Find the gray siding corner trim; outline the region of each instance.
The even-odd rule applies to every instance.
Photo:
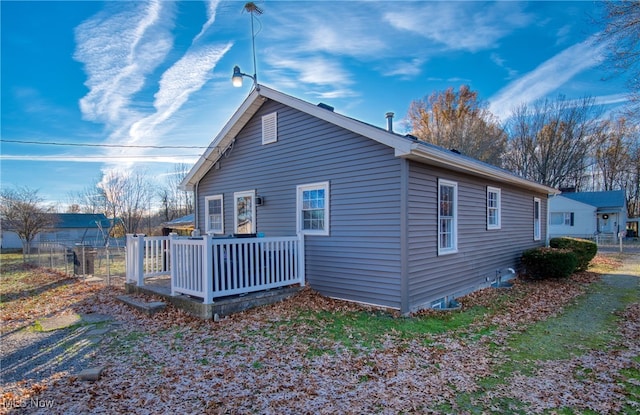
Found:
[[[409,203],[408,193],[409,185],[409,162],[403,159],[401,166],[400,185],[401,192],[400,207],[400,221],[401,225],[400,250],[401,256],[400,260],[401,264],[401,313],[407,313],[410,309],[410,302],[409,259],[408,254],[409,240],[409,236],[407,231],[408,227],[408,215],[407,215]]]

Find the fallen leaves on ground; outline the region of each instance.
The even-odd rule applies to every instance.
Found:
[[[32,325],[36,320],[47,317],[74,312],[73,307],[80,302],[88,300],[93,297],[95,293],[104,289],[103,285],[85,283],[80,279],[69,277],[63,273],[45,268],[39,268],[26,265],[21,265],[22,270],[27,274],[21,281],[8,282],[3,280],[0,286],[1,297],[0,312],[0,333],[5,333]]]
[[[373,347],[355,339],[350,346],[318,334],[319,319],[311,312],[347,313],[373,309],[348,302],[326,298],[307,288],[289,300],[234,315],[217,322],[199,320],[171,306],[151,317],[133,310],[116,301],[113,289],[78,287],[78,300],[73,307],[74,312],[110,314],[122,324],[102,341],[95,364],[106,366],[102,379],[93,383],[80,381],[71,374],[38,383],[39,400],[54,400],[55,404],[41,413],[173,413],[177,412],[220,414],[238,413],[291,414],[432,413],[442,406],[456,413],[458,394],[482,391],[480,380],[492,377],[504,340],[510,331],[521,331],[534,322],[556,315],[599,277],[595,273],[580,273],[565,281],[516,281],[508,296],[491,289],[478,291],[461,299],[464,307],[487,306],[499,301],[505,301],[505,309],[455,333],[417,335],[408,339],[391,330],[382,336],[379,346]],[[567,361],[546,362],[532,377],[515,373],[507,390],[486,392],[485,397],[488,409],[493,398],[509,397],[528,403],[532,413],[558,407],[558,402],[571,403],[571,396],[580,396],[583,401],[577,407],[610,414],[626,402],[617,385],[620,371],[633,366],[633,355],[638,356],[639,309],[636,303],[625,310],[620,329],[623,335],[615,356],[596,351]],[[24,397],[14,391],[13,400],[34,395],[34,385],[24,385]],[[493,328],[491,334],[475,334],[489,327]],[[23,325],[26,317],[17,315],[14,319]],[[69,307],[69,300],[61,300],[60,307]]]

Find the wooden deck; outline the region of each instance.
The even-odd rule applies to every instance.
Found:
[[[220,299],[236,295],[243,295],[297,285],[303,286],[305,282],[305,263],[304,236],[300,235],[288,237],[216,238],[206,235],[201,237],[148,237],[144,235],[127,235],[127,259],[126,266],[127,282],[140,287],[148,286],[159,294],[166,294],[166,289],[173,296],[179,295],[199,298],[205,304],[219,303]]]

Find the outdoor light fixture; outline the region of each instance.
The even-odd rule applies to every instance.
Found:
[[[242,73],[238,65],[233,67],[232,84],[235,87],[242,87],[242,77],[250,77],[253,81],[254,88],[259,91],[260,88],[257,81],[256,57],[255,44],[255,38],[256,34],[254,30],[254,23],[255,15],[262,15],[264,11],[253,2],[247,2],[244,6],[245,11],[251,14],[251,40],[252,48],[253,66],[254,72],[253,76],[248,74]]]
[[[242,77],[244,76],[252,79],[254,83],[254,85],[257,85],[257,80],[255,75],[251,75],[247,74],[241,72],[240,68],[236,65],[233,69],[232,83],[234,87],[241,87],[243,83]]]

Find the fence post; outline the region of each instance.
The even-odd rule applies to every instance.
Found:
[[[306,276],[305,273],[305,237],[303,233],[299,233],[298,236],[298,243],[297,241],[298,247],[298,277],[300,285],[303,286],[305,285]]]
[[[203,238],[204,246],[202,270],[201,272],[203,294],[203,304],[209,304],[213,303],[213,254],[212,237],[206,233]]]
[[[619,252],[622,253],[623,253],[623,232],[619,232],[618,234],[619,246]]]
[[[110,258],[109,245],[108,240],[105,246],[106,250],[106,262],[107,282],[107,286],[111,286],[110,264]]]

